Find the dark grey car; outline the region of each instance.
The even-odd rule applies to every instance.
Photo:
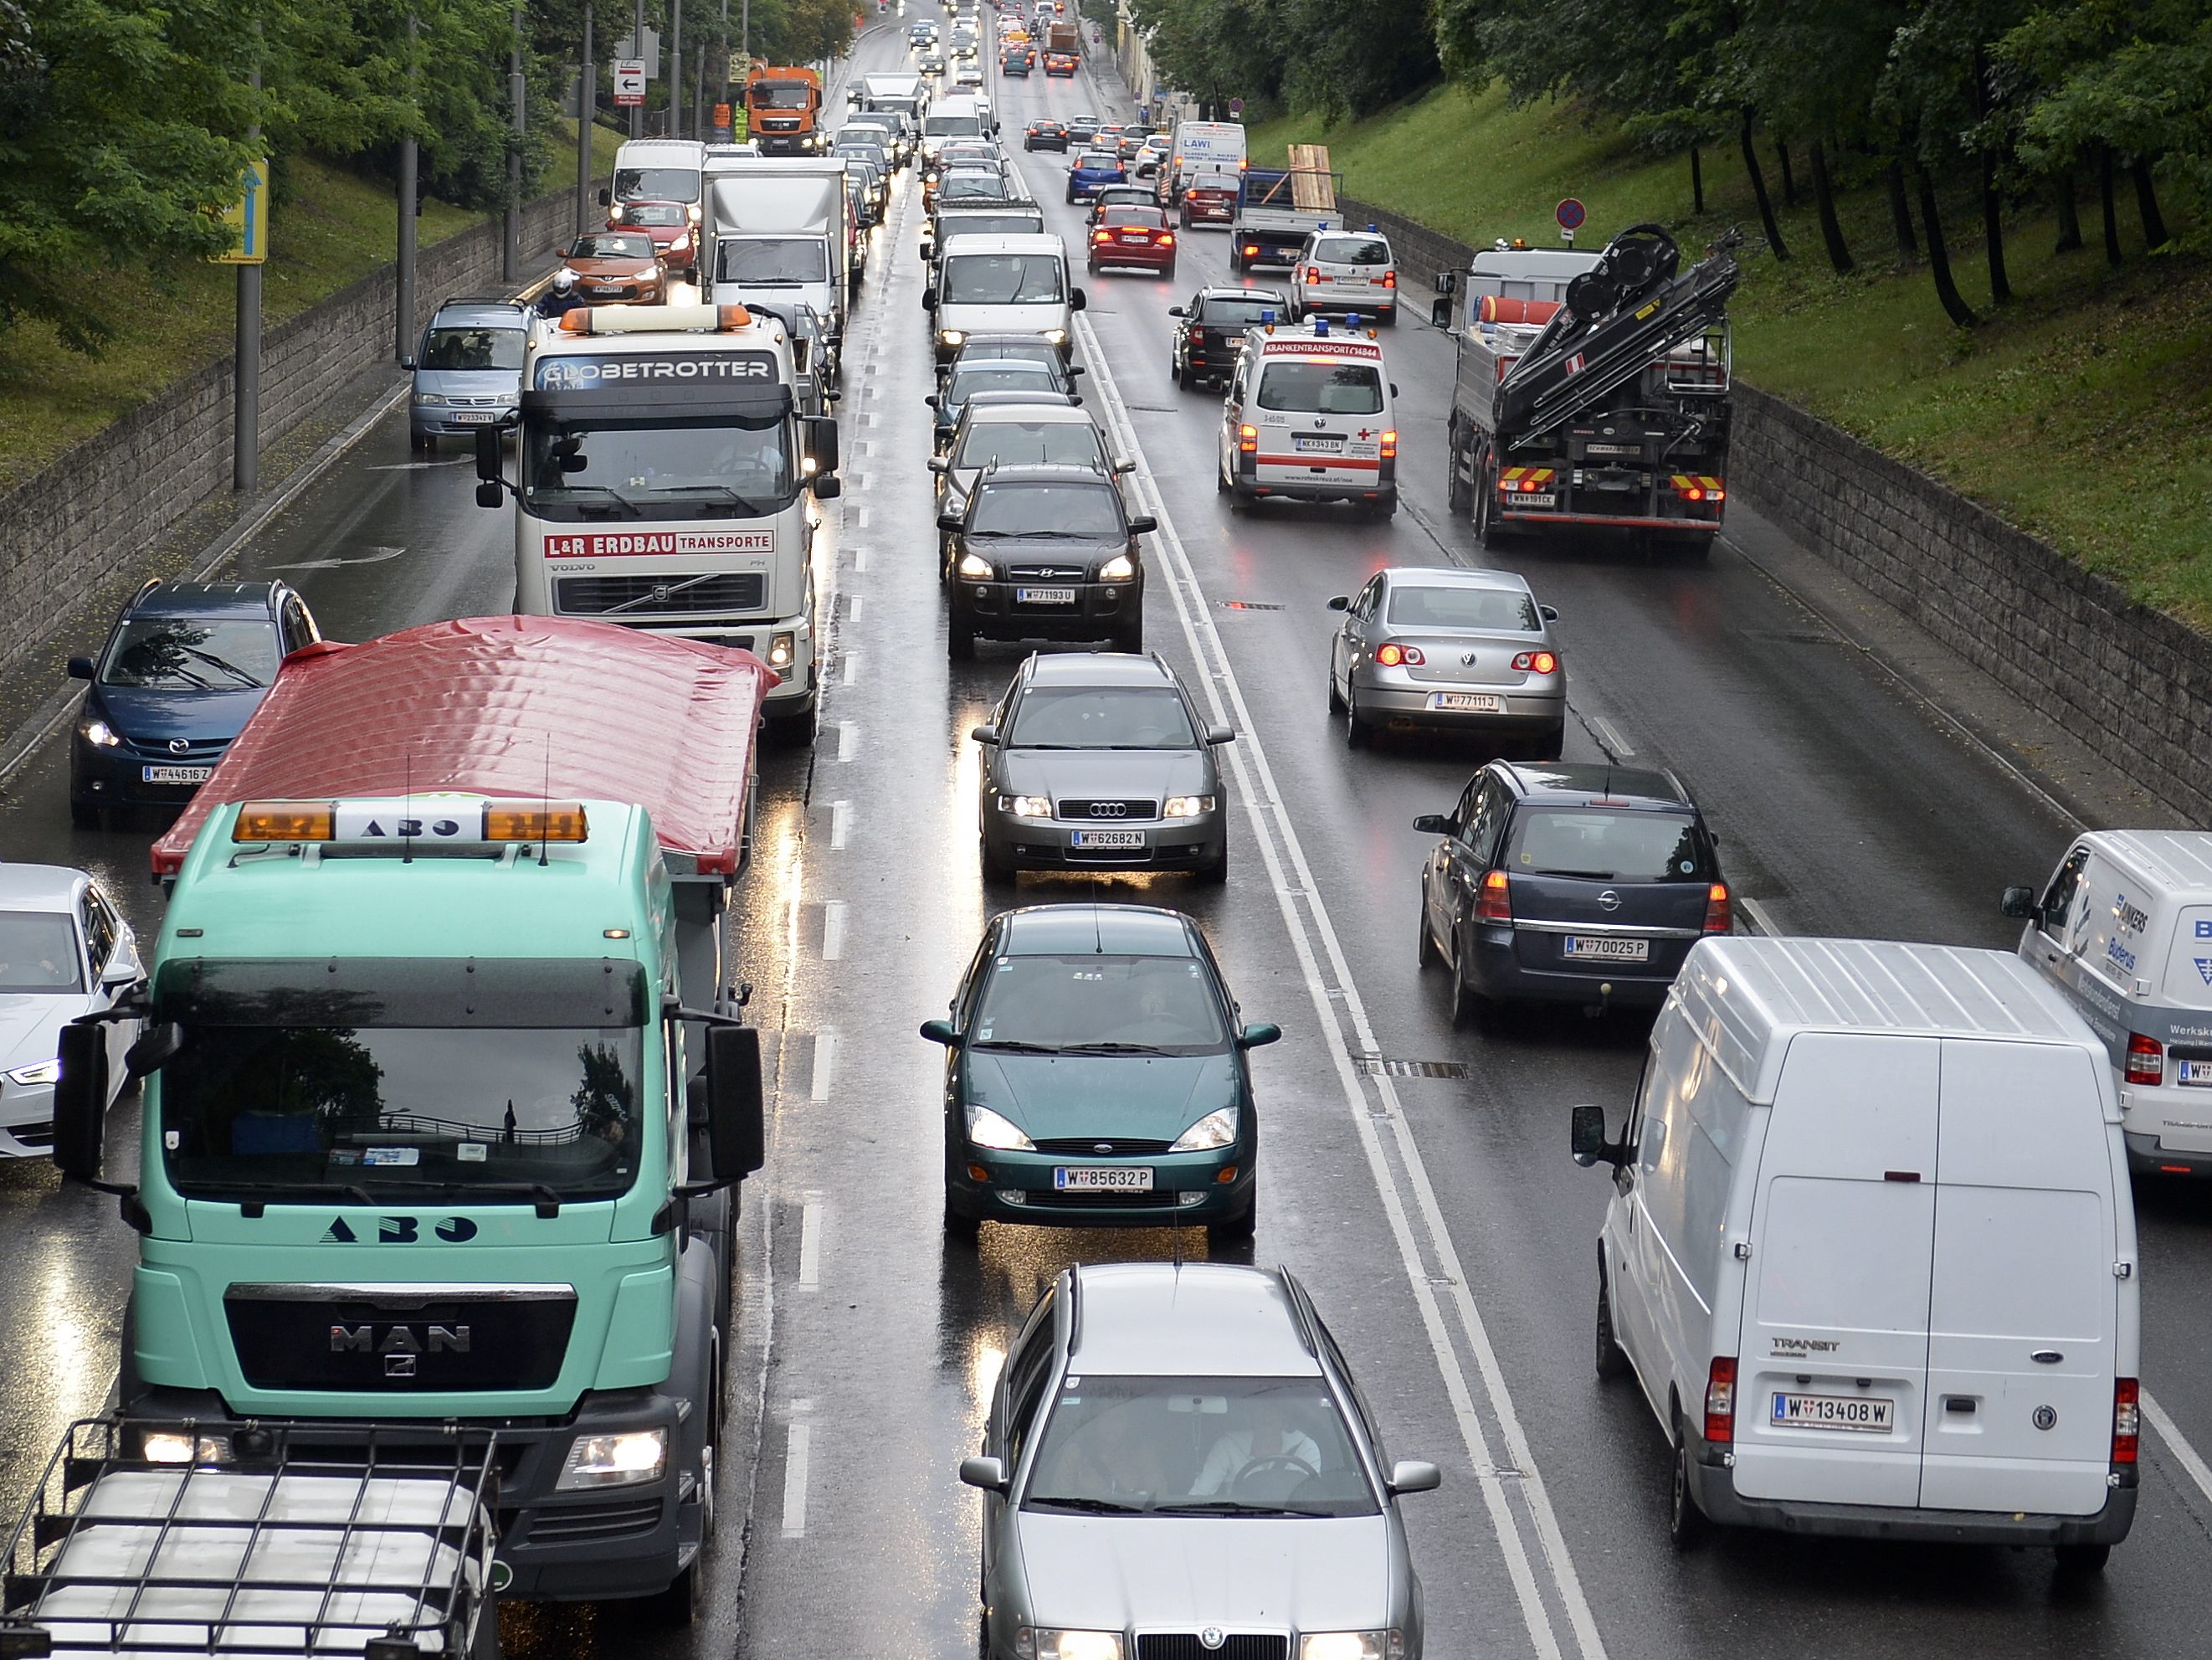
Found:
[[[1154,518],[1127,515],[1115,478],[1096,470],[1067,466],[999,466],[986,470],[960,515],[939,514],[938,528],[952,538],[952,579],[948,590],[948,655],[957,660],[971,656],[977,636],[1002,640],[1110,641],[1117,651],[1142,651],[1145,572],[1139,538],[1158,528]]]
[[[1103,433],[1089,413],[1062,400],[1030,398],[1013,392],[981,393],[967,400],[943,454],[933,457],[928,466],[939,480],[939,514],[956,518],[964,514],[969,495],[985,471],[994,465],[1056,465],[1084,467],[1122,475],[1133,471],[1133,462],[1109,455]],[[948,583],[952,580],[954,537],[939,532],[940,575]],[[1042,351],[1053,352],[1050,344],[1031,338]]]
[[[1087,653],[1030,657],[988,721],[970,734],[983,747],[979,808],[981,860],[986,879],[1006,879],[1023,869],[1187,869],[1215,884],[1228,875],[1227,798],[1214,750],[1235,737],[1231,727],[1205,723],[1170,668],[1158,655]]]
[[[1291,1274],[1222,1264],[1125,1263],[1065,1269],[1032,1310],[1000,1371],[979,1456],[963,1462],[960,1479],[983,1492],[981,1652],[989,1660],[1152,1660],[1152,1657],[1218,1655],[1244,1660],[1419,1660],[1423,1649],[1422,1590],[1411,1560],[1397,1499],[1438,1486],[1437,1466],[1413,1460],[1383,1465],[1371,1420],[1340,1347]]]

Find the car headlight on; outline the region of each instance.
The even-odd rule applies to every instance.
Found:
[[[780,669],[787,667],[793,663],[795,654],[795,633],[788,631],[776,632],[772,635],[768,657],[770,666]]]
[[[1017,1660],[1121,1660],[1123,1651],[1121,1633],[1109,1632],[1023,1627],[1018,1633],[1016,1649]]]
[[[1067,330],[1055,328],[1043,331],[1043,337],[1049,343],[1056,346],[1065,344],[1068,338]]]
[[[448,401],[444,395],[433,392],[416,392],[414,402],[420,406],[444,406]]]
[[[1303,1636],[1299,1651],[1300,1660],[1401,1660],[1405,1653],[1403,1633],[1396,1629],[1356,1632],[1309,1633]]]
[[[1194,818],[1215,810],[1217,797],[1208,794],[1168,797],[1163,805],[1163,818]]]
[[[939,337],[941,344],[950,347],[957,347],[963,344],[967,337],[964,331],[957,330],[941,330]]]
[[[1053,817],[1053,805],[1049,798],[1042,796],[1009,794],[1001,794],[996,797],[999,811],[1019,818],[1049,818]]]
[[[118,745],[123,740],[104,721],[94,719],[85,723],[80,729],[83,738],[95,746],[112,747]]]
[[[1232,1105],[1210,1112],[1188,1128],[1170,1148],[1171,1152],[1187,1152],[1216,1149],[1231,1146],[1236,1140],[1239,1120],[1238,1110]]]
[[[972,1145],[988,1149],[1013,1151],[1034,1151],[1034,1144],[1029,1137],[1009,1120],[988,1108],[970,1104],[966,1108],[968,1139]]]
[[[573,1443],[556,1486],[557,1492],[638,1484],[659,1480],[665,1470],[667,1457],[667,1431],[663,1427],[627,1432],[578,1437]]]
[[[1126,553],[1113,556],[1103,564],[1098,572],[1098,580],[1105,581],[1121,581],[1133,579],[1136,574],[1136,567],[1133,559]]]
[[[959,576],[971,581],[989,581],[994,575],[994,569],[989,562],[971,552],[963,554],[957,569]]]
[[[9,1081],[24,1086],[47,1085],[58,1082],[60,1073],[60,1063],[58,1058],[43,1062],[8,1071],[5,1075]]]

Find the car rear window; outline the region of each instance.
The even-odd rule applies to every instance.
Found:
[[[1115,169],[1121,166],[1120,157],[1116,154],[1093,151],[1084,153],[1079,159],[1077,167],[1085,169]]]
[[[1007,364],[958,371],[954,376],[943,400],[958,405],[978,393],[994,392],[1029,392],[1048,397],[1058,395],[1059,384],[1048,366],[1039,364]]]
[[[1255,295],[1248,298],[1210,298],[1202,302],[1200,320],[1206,324],[1224,325],[1260,324],[1268,319],[1269,313],[1279,319],[1288,314],[1288,301],[1284,297],[1270,294]]]
[[[1334,237],[1317,240],[1314,258],[1322,262],[1358,266],[1380,266],[1390,264],[1390,254],[1387,243],[1378,239],[1358,237]]]
[[[1540,630],[1541,620],[1533,600],[1525,593],[1508,590],[1447,587],[1395,587],[1390,590],[1386,621],[1399,626],[1499,629],[1534,633]]]
[[[1508,851],[1507,868],[1520,874],[1583,877],[1608,881],[1706,879],[1711,874],[1708,854],[1691,815],[1663,811],[1589,807],[1540,807],[1523,811],[1516,820]]]
[[[1380,376],[1373,365],[1276,361],[1267,364],[1259,388],[1258,401],[1262,409],[1288,412],[1358,415],[1379,414],[1382,406]]]
[[[1161,210],[1135,206],[1114,206],[1107,209],[1101,216],[1101,223],[1108,228],[1125,226],[1159,228],[1168,223],[1164,214]]]

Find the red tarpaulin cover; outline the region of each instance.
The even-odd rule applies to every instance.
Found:
[[[748,652],[581,619],[514,616],[441,621],[358,644],[312,647],[288,659],[264,702],[173,827],[152,848],[156,878],[176,873],[200,826],[216,806],[247,800],[319,800],[447,791],[515,798],[592,799],[641,805],[649,812],[664,850],[695,859],[700,872],[732,876],[738,869],[754,738],[763,699],[778,677]]]

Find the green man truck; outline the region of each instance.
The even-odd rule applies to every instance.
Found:
[[[146,1081],[139,1181],[117,1191],[141,1241],[125,1334],[118,1406],[132,1422],[173,1426],[136,1451],[197,1465],[244,1456],[275,1424],[336,1421],[377,1426],[387,1453],[411,1424],[439,1446],[459,1426],[497,1432],[495,1588],[524,1598],[651,1598],[679,1623],[691,1617],[702,1548],[712,1531],[723,1370],[730,1339],[733,1186],[763,1162],[758,1043],[720,979],[724,891],[745,863],[756,727],[772,672],[745,652],[567,618],[501,617],[436,623],[363,644],[298,653],[154,860],[171,890],[128,1067]],[[66,1176],[98,1182],[106,1051],[94,1025],[65,1030],[54,1157]]]

